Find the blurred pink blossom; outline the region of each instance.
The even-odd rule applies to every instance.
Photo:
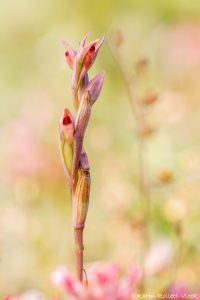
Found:
[[[198,291],[196,291],[188,287],[186,284],[175,283],[173,284],[165,290],[164,295],[166,296],[162,299],[166,300],[164,299],[168,300],[170,295],[174,295],[175,296],[174,299],[181,300],[185,300],[192,299],[199,300],[200,298],[200,292]]]
[[[192,23],[184,23],[186,24],[181,24],[171,29],[166,40],[166,43],[164,43],[163,54],[163,61],[166,68],[172,69],[176,73],[187,72],[193,69],[197,69],[200,64],[200,26],[196,24]]]
[[[21,177],[38,178],[50,181],[60,180],[62,176],[60,165],[55,148],[49,145],[45,142],[47,135],[49,138],[49,129],[53,120],[53,108],[51,104],[48,100],[41,99],[39,104],[38,100],[32,103],[31,101],[25,102],[17,116],[11,119],[7,126],[4,129],[2,138],[3,142],[4,161],[1,169],[2,177],[15,180],[17,178]]]
[[[19,296],[10,297],[8,296],[5,297],[4,300],[44,300],[44,297],[42,293],[36,290],[32,289],[30,290],[29,290]]]
[[[180,299],[185,300],[189,297],[186,296],[190,294],[188,289],[185,285],[181,284],[174,284],[170,286],[164,293],[165,296],[167,296],[163,298],[165,299],[169,299],[170,294],[171,295],[175,295],[177,300],[182,300]],[[196,299],[195,297],[194,299]]]
[[[129,273],[127,277],[121,277],[121,273],[120,269],[118,265],[114,263],[113,263],[103,265],[101,264],[94,264],[87,272],[87,276],[88,284],[84,284],[79,281],[71,276],[68,272],[63,266],[59,267],[55,270],[51,276],[52,281],[56,287],[66,293],[71,299],[90,300],[127,300],[132,299],[131,296],[134,289],[141,277],[142,273],[140,269],[136,267],[131,268]]]
[[[6,300],[20,300],[22,299],[18,296],[10,297],[11,296],[7,296],[3,299]]]
[[[173,257],[173,253],[172,246],[169,240],[163,238],[154,242],[151,246],[145,260],[145,269],[147,274],[151,275],[162,271],[165,267],[169,266],[172,261]]]
[[[72,277],[64,266],[60,266],[52,273],[51,278],[51,280],[56,287],[61,290],[62,290],[67,293],[73,298],[71,299],[82,299],[80,298],[84,293],[85,291],[83,286],[80,281],[76,280]]]

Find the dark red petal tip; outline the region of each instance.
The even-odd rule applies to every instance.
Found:
[[[70,117],[71,116],[64,116],[62,122],[63,125],[70,125],[68,124],[72,123],[72,121]]]
[[[64,125],[68,125],[72,123],[73,121],[70,115],[70,113],[68,109],[65,109],[63,114],[62,123]]]
[[[95,51],[95,45],[93,45],[89,50],[90,54],[91,53]]]

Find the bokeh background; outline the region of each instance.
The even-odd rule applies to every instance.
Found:
[[[200,230],[199,221],[200,215],[199,190],[200,168],[199,138],[200,114],[200,76],[200,1],[184,0],[148,0],[71,1],[51,0],[0,0],[0,34],[1,38],[0,57],[1,70],[0,91],[1,102],[0,117],[0,138],[1,142],[0,177],[0,295],[21,293],[33,287],[47,294],[53,293],[48,276],[57,265],[63,264],[73,271],[74,267],[74,252],[70,205],[67,188],[59,156],[58,129],[59,118],[64,107],[71,107],[70,72],[65,63],[64,50],[60,40],[67,40],[75,49],[86,32],[90,32],[91,40],[106,33],[106,41],[90,74],[91,77],[102,69],[106,71],[105,84],[100,98],[94,108],[84,143],[90,159],[92,182],[90,206],[85,233],[85,265],[95,261],[117,261],[125,270],[132,264],[143,264],[146,270],[148,291],[164,290],[172,281],[194,288],[199,287],[200,251]],[[123,43],[120,48],[122,63],[129,77],[135,74],[134,66],[142,58],[148,59],[149,65],[135,82],[135,94],[139,102],[150,93],[158,94],[157,101],[152,106],[142,108],[146,128],[143,132],[143,143],[140,149],[135,131],[135,120],[132,115],[125,87],[117,64],[110,50],[111,36],[116,29],[120,29],[123,35]],[[145,197],[150,204],[150,212],[148,226],[149,247],[144,251],[145,222],[140,192],[141,166],[137,160],[142,148],[143,168],[145,180]]]

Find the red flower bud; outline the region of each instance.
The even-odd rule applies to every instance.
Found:
[[[61,139],[65,139],[69,145],[70,144],[73,142],[74,136],[74,127],[75,129],[74,119],[69,110],[67,109],[65,109],[62,116],[61,115],[60,124],[60,133]]]

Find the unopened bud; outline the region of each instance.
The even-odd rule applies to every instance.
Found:
[[[90,176],[89,172],[87,172],[80,170],[80,173],[75,193],[73,199],[73,224],[75,229],[84,228],[84,226],[87,214],[89,204],[90,184]]]
[[[93,78],[89,83],[86,89],[86,92],[88,92],[90,96],[90,102],[92,106],[94,103],[97,99],[101,91],[103,84],[103,82],[105,74],[104,72],[101,72]]]

